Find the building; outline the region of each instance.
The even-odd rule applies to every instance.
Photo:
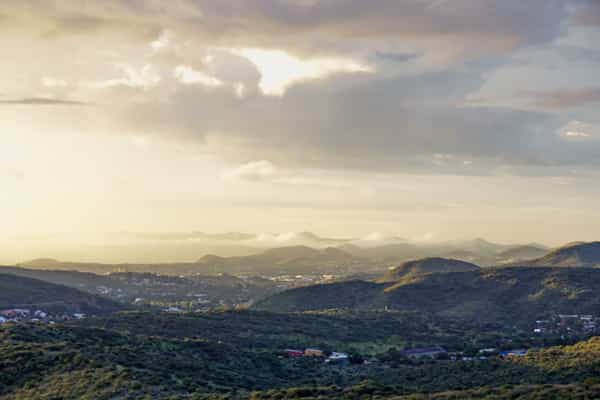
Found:
[[[480,349],[479,352],[481,354],[490,353],[494,353],[498,350],[495,348],[482,348],[484,349]]]
[[[27,316],[30,314],[30,310],[24,309],[6,309],[8,310],[4,310],[0,311],[0,315],[10,319],[12,318],[23,317]]]
[[[286,349],[285,351],[289,357],[295,358],[300,357],[302,357],[304,354],[305,353],[301,350],[290,349]]]
[[[333,352],[326,360],[327,363],[334,364],[343,365],[347,364],[351,361],[350,360],[349,356],[345,353],[343,353]]]
[[[505,357],[519,357],[527,355],[528,351],[527,349],[516,349],[512,350],[504,351],[500,352],[500,356]]]
[[[308,348],[304,350],[304,356],[311,357],[323,357],[325,356],[323,351],[318,349],[314,349]]]
[[[447,350],[440,346],[432,346],[434,347],[419,348],[409,349],[402,352],[403,355],[410,358],[419,358],[426,357],[433,358],[441,354],[447,354]]]

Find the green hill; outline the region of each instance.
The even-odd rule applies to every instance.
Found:
[[[543,257],[521,263],[522,265],[535,266],[573,267],[600,267],[600,242],[576,242],[561,247],[552,251]]]
[[[397,267],[390,269],[385,275],[382,281],[387,282],[394,282],[405,277],[421,275],[432,273],[464,272],[469,271],[476,271],[480,269],[477,265],[467,262],[453,259],[441,258],[435,258],[437,257],[408,261]]]
[[[174,276],[204,274],[215,274],[219,273],[253,275],[258,274],[268,275],[332,273],[341,274],[358,272],[373,266],[373,262],[368,262],[337,248],[330,247],[323,249],[316,249],[305,246],[289,246],[265,250],[258,254],[244,256],[222,257],[214,255],[206,255],[194,262],[186,263],[130,264],[113,264],[66,262],[49,259],[38,259],[19,263],[19,267],[43,270],[55,270],[88,272],[100,274],[106,274],[116,272],[151,272]]]
[[[600,297],[596,296],[600,288],[600,270],[591,269],[539,268],[523,268],[514,267],[485,269],[477,271],[422,275],[405,277],[396,282],[380,283],[370,283],[357,281],[305,287],[289,290],[269,297],[254,305],[257,309],[282,312],[347,308],[361,310],[391,309],[430,312],[441,315],[480,321],[502,321],[507,323],[530,322],[536,318],[561,313],[596,313],[600,306]]]
[[[356,272],[368,267],[372,264],[358,257],[352,255],[340,249],[329,247],[321,250],[303,246],[291,246],[269,249],[259,254],[240,257],[219,257],[211,255],[205,256],[197,261],[196,268],[203,270],[232,273],[276,275],[285,274],[290,274],[341,273],[349,273]]]
[[[520,262],[524,260],[529,260],[541,257],[548,253],[548,249],[539,245],[531,244],[529,245],[525,245],[512,247],[497,254],[496,258],[496,262],[498,265],[515,263]]]
[[[91,314],[109,313],[123,309],[123,306],[110,300],[79,291],[79,290],[34,279],[7,274],[0,274],[0,309],[19,308],[44,308],[45,311],[55,311],[80,312]]]

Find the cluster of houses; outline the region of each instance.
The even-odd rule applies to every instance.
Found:
[[[550,334],[590,334],[597,333],[599,329],[600,320],[592,315],[566,314],[559,314],[556,316],[547,320],[537,320],[533,329],[534,333],[539,335]]]
[[[479,350],[477,356],[466,356],[462,353],[452,353],[440,346],[432,346],[434,347],[416,348],[404,350],[402,353],[406,357],[414,359],[427,358],[438,358],[442,357],[454,361],[462,361],[485,360],[491,356],[510,357],[521,357],[528,354],[528,349],[513,349],[501,351],[495,348],[484,348]]]
[[[444,348],[440,346],[427,347],[407,349],[401,352],[406,357],[412,359],[443,359],[453,361],[464,361],[485,360],[491,357],[497,356],[505,358],[516,357],[521,357],[528,354],[528,349],[513,349],[504,351],[494,348],[488,348],[480,349],[478,354],[474,356],[465,356],[463,353],[449,352]],[[333,352],[330,354],[318,349],[308,348],[304,350],[294,349],[286,349],[285,352],[289,358],[299,358],[306,357],[323,359],[325,363],[340,365],[346,365],[350,363],[350,359],[349,355],[345,353]]]
[[[432,347],[418,348],[408,349],[401,352],[405,357],[417,359],[422,358],[435,358],[447,354],[447,350],[440,346],[434,346]]]
[[[304,350],[290,349],[286,349],[285,352],[290,358],[311,357],[324,359],[325,363],[331,364],[344,365],[349,364],[350,358],[348,354],[339,352],[332,352],[328,354],[321,350],[312,348],[308,348]]]
[[[24,323],[28,322],[37,323],[44,323],[53,324],[57,321],[62,321],[74,319],[83,319],[86,315],[82,313],[75,313],[69,314],[65,313],[59,314],[53,314],[40,310],[34,310],[18,308],[10,309],[0,310],[0,324],[9,323]]]

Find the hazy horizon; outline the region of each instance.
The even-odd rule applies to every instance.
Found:
[[[433,234],[417,235],[374,232],[353,236],[323,235],[316,232],[304,231],[275,233],[271,232],[203,232],[197,230],[188,232],[148,232],[66,233],[6,236],[0,249],[0,265],[12,265],[35,259],[48,258],[61,261],[82,262],[96,262],[113,264],[124,263],[170,263],[193,262],[206,255],[215,255],[226,257],[258,254],[268,249],[301,246],[321,249],[351,245],[366,249],[398,244],[408,244],[423,248],[432,248],[451,245],[458,249],[467,250],[478,243],[484,246],[488,244],[508,248],[512,246],[533,245],[549,249],[584,240],[577,239],[556,243],[551,243],[535,240],[521,241],[509,240],[501,241],[479,236],[461,238],[437,236]]]

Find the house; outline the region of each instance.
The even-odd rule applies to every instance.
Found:
[[[304,355],[304,351],[300,350],[290,349],[286,349],[285,351],[289,357],[294,358],[301,357]]]
[[[519,357],[527,355],[528,351],[527,349],[516,349],[512,350],[504,351],[500,352],[500,356],[505,357]]]
[[[7,318],[13,318],[17,316],[17,313],[13,310],[4,310],[0,311],[0,316]]]
[[[349,364],[350,360],[349,356],[345,353],[342,353],[334,352],[326,359],[326,363],[342,365]]]
[[[4,310],[0,311],[0,315],[10,319],[18,317],[24,317],[28,315],[29,315],[30,311],[25,309],[6,309],[8,310]]]
[[[498,350],[495,348],[484,348],[479,350],[479,354],[490,353],[494,353]]]
[[[579,318],[579,315],[577,314],[559,314],[559,319],[575,319]]]
[[[311,357],[323,357],[325,356],[323,351],[318,349],[314,349],[308,348],[304,350],[304,356]]]
[[[417,358],[428,357],[433,358],[441,354],[447,354],[447,350],[440,346],[432,346],[434,347],[419,348],[409,349],[402,352],[403,355],[410,358]]]

